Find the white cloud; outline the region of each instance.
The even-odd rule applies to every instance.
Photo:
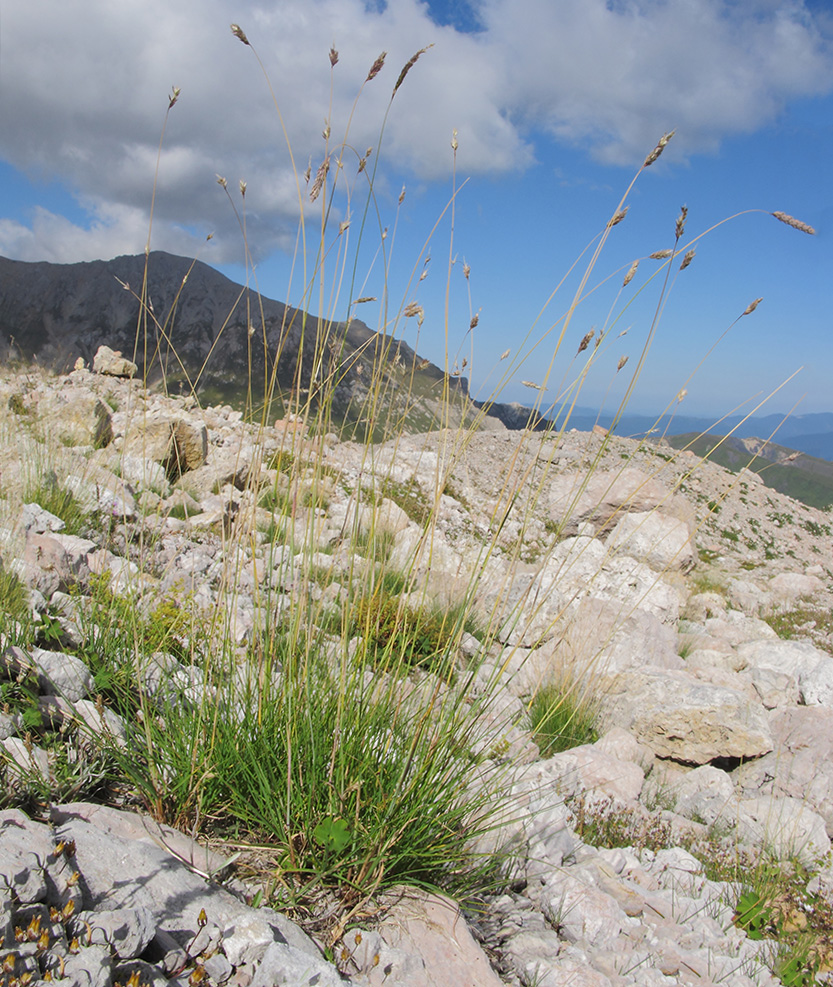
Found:
[[[796,0],[560,0],[482,0],[474,5],[483,30],[471,35],[432,23],[427,4],[413,0],[371,5],[359,0],[198,0],[84,0],[33,0],[4,6],[0,78],[0,154],[24,171],[60,178],[91,206],[89,230],[42,211],[28,228],[7,219],[0,228],[0,251],[30,258],[104,256],[143,248],[161,130],[171,86],[181,86],[183,94],[168,119],[157,184],[154,246],[193,253],[207,230],[216,230],[215,261],[239,255],[237,220],[214,175],[248,181],[247,206],[262,254],[290,241],[300,208],[280,118],[253,52],[230,35],[229,22],[239,20],[266,66],[300,172],[311,162],[314,172],[325,150],[321,132],[329,117],[333,143],[344,138],[356,151],[345,156],[345,176],[355,174],[356,157],[375,144],[397,73],[416,49],[434,42],[396,95],[385,133],[382,161],[424,180],[444,177],[451,168],[451,130],[459,130],[458,167],[461,173],[521,170],[534,160],[537,133],[583,145],[602,161],[638,162],[664,129],[678,128],[672,154],[679,156],[712,149],[727,135],[754,130],[777,116],[789,98],[829,91],[833,77],[830,26]],[[374,60],[383,48],[390,52],[384,70],[357,95]],[[327,52],[334,42],[341,57],[331,76]]]

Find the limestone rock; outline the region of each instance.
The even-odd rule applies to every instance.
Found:
[[[85,388],[72,385],[65,385],[59,389],[47,391],[41,398],[38,405],[38,413],[48,431],[50,439],[68,445],[92,446],[96,448],[107,446],[113,439],[112,415],[109,408],[97,395]]]
[[[367,934],[363,930],[357,940],[355,933],[345,937],[345,947],[351,956],[353,970],[359,975],[358,982],[374,987],[390,984],[412,987],[502,987],[502,982],[490,965],[483,951],[473,938],[457,905],[446,897],[409,889],[394,898],[393,892],[390,897],[392,904],[377,929],[378,936],[364,941]]]
[[[138,369],[135,363],[123,357],[121,351],[115,351],[105,345],[100,345],[95,353],[93,364],[93,372],[118,377],[133,378]]]
[[[800,799],[764,795],[753,799],[742,800],[738,804],[737,824],[741,839],[755,846],[765,847],[779,860],[799,859],[807,865],[818,861],[830,851],[831,843],[826,831],[824,820]]]
[[[123,440],[123,450],[131,455],[150,459],[162,465],[169,479],[176,479],[189,470],[196,470],[206,462],[208,446],[207,428],[203,422],[180,415],[157,412],[133,418]]]
[[[637,672],[625,672],[616,678],[609,694],[602,699],[603,721],[610,726],[618,725],[628,730],[658,756],[695,764],[704,764],[719,757],[744,758],[758,757],[772,750],[773,742],[763,707],[750,701],[745,695],[732,689],[702,683],[685,673],[648,669]]]
[[[606,544],[609,550],[618,551],[643,561],[658,572],[663,572],[676,569],[686,571],[693,567],[696,557],[690,530],[686,522],[656,511],[628,513],[620,519],[608,537]]]

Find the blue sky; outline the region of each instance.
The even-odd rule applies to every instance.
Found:
[[[609,405],[626,391],[659,305],[661,312],[630,409],[659,412],[685,387],[683,411],[716,415],[757,404],[800,368],[763,411],[833,411],[833,337],[829,293],[833,272],[833,14],[828,3],[770,0],[430,0],[181,0],[175,6],[158,0],[0,0],[0,255],[27,261],[73,262],[141,252],[145,248],[159,138],[172,85],[183,90],[167,121],[150,247],[199,258],[241,281],[247,277],[244,244],[233,205],[243,207],[237,182],[246,181],[247,243],[263,294],[299,305],[303,298],[300,258],[295,249],[301,206],[313,245],[318,208],[303,188],[300,204],[280,122],[282,117],[300,173],[348,143],[334,191],[323,290],[309,304],[342,320],[350,311],[352,261],[340,269],[338,259],[358,255],[353,296],[384,293],[381,249],[388,253],[388,309],[371,302],[353,310],[375,329],[386,323],[433,362],[458,366],[483,398],[499,383],[502,399],[531,403],[538,394],[520,381],[538,383],[545,406],[559,396],[593,356],[578,403]],[[587,284],[598,288],[578,306],[554,358],[555,344],[589,256],[569,274],[573,262],[604,228],[656,139],[673,128],[677,132],[660,159],[637,178],[626,218],[612,230]],[[373,146],[375,220],[359,235],[366,181],[356,174],[357,159]],[[684,203],[690,211],[664,293],[664,267],[647,254],[675,245],[675,221]],[[380,151],[379,131],[398,72],[416,50],[429,45],[391,103]],[[690,242],[730,215],[754,209],[700,238],[690,267],[677,271]],[[760,297],[758,309],[737,322],[690,381],[689,374],[752,300]],[[779,209],[816,228],[814,237],[788,227],[768,214]],[[424,323],[394,318],[411,301],[423,307]],[[370,65],[383,49],[389,53],[379,76],[362,86]],[[280,119],[254,55],[260,55],[276,94]],[[620,292],[624,272],[642,257],[634,282]],[[230,22],[240,23],[254,49],[231,36]],[[576,361],[579,340],[592,329],[595,340]],[[332,71],[327,53],[333,44],[340,56]],[[226,176],[232,203],[215,179]],[[454,191],[454,228],[447,207]]]

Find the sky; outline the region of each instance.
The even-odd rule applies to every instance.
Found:
[[[579,405],[611,408],[630,391],[629,410],[658,413],[668,406],[715,417],[732,411],[797,412],[833,411],[833,340],[829,291],[833,278],[833,1],[821,0],[180,0],[0,0],[0,257],[66,264],[158,249],[197,258],[267,295],[340,320],[352,315],[401,337],[425,357],[469,378],[474,396],[548,406],[575,397]],[[780,210],[816,230],[812,236],[771,217]],[[651,167],[640,167],[661,136],[675,133]],[[323,191],[312,201],[314,178],[325,159],[330,163]],[[650,260],[652,251],[675,249],[671,261]],[[609,227],[627,192],[625,219]],[[681,238],[675,233],[682,206],[688,210]],[[636,259],[639,270],[625,288],[621,282]],[[400,70],[424,48],[400,85]],[[322,204],[327,220],[321,257]],[[238,23],[249,45],[230,31]]]

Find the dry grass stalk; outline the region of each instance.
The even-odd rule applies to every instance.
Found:
[[[816,231],[813,227],[783,212],[777,211],[770,214],[780,221],[793,228],[811,235],[815,235]]]

